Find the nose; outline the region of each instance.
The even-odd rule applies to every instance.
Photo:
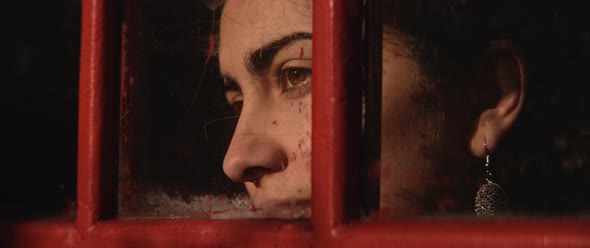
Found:
[[[228,177],[237,182],[252,182],[256,184],[263,176],[284,170],[288,162],[288,158],[285,153],[278,144],[273,141],[271,136],[260,134],[249,134],[242,132],[238,134],[239,126],[238,122],[238,127],[231,142],[227,153],[224,160],[223,167],[225,173]]]

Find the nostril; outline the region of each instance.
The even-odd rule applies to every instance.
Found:
[[[275,170],[265,167],[250,167],[243,170],[241,177],[243,181],[251,182],[255,184],[257,186],[259,186],[259,181],[264,175],[273,173]]]

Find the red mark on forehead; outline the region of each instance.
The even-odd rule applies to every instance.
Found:
[[[300,48],[300,52],[299,59],[301,60],[303,58],[304,54],[304,48],[302,47]]]
[[[278,121],[276,120],[275,119],[272,123],[273,125],[278,126]]]

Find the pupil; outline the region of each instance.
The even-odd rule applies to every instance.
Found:
[[[302,75],[298,69],[294,69],[290,71],[289,80],[292,85],[297,85],[301,83],[303,79],[302,76]]]

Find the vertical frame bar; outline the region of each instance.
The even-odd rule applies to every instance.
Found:
[[[114,208],[113,186],[114,184],[112,179],[115,159],[115,151],[116,124],[114,116],[116,112],[115,103],[117,92],[115,87],[120,69],[119,53],[120,29],[119,6],[116,1],[100,0],[82,0],[82,18],[79,97],[78,168],[77,225],[80,231],[84,233],[97,222],[99,218],[111,215]]]
[[[328,241],[333,236],[335,228],[358,216],[359,206],[358,192],[351,192],[349,190],[358,191],[356,169],[360,164],[361,145],[361,61],[362,1],[352,0],[331,0],[327,1],[313,1],[313,54],[312,123],[312,219],[314,239],[319,242]]]

